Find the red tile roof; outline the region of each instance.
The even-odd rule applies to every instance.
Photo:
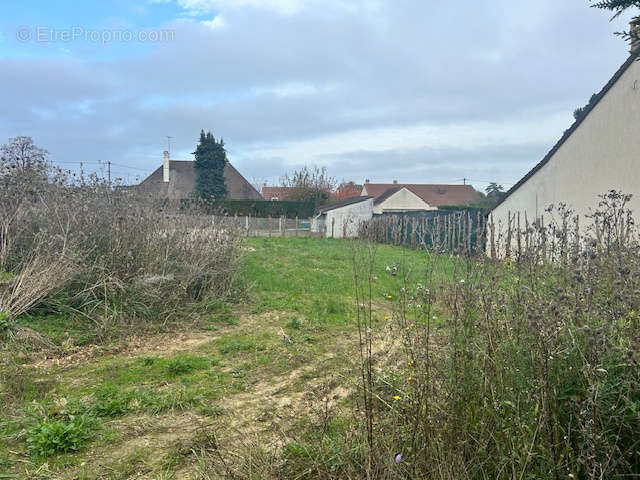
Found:
[[[433,207],[453,205],[465,205],[477,203],[481,198],[479,193],[470,185],[450,185],[428,184],[378,184],[368,183],[364,185],[367,195],[374,197],[374,201],[377,205],[402,188],[406,188],[419,197],[429,205]]]
[[[273,199],[276,199],[280,201],[286,200],[290,193],[293,187],[274,187],[262,186],[262,195],[265,200],[270,201]]]

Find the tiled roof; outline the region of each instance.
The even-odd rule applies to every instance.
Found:
[[[374,204],[379,204],[401,189],[406,188],[419,197],[430,206],[435,207],[449,205],[466,205],[475,203],[480,200],[480,194],[470,185],[452,185],[430,184],[378,184],[368,183],[364,185],[367,194],[375,198]]]
[[[170,160],[170,182],[167,183],[163,181],[163,169],[162,165],[137,186],[141,191],[154,195],[175,199],[182,199],[191,197],[195,190],[197,175],[195,170],[193,161],[181,160]],[[228,198],[235,200],[253,199],[261,200],[262,198],[259,192],[229,163],[226,163],[224,171],[225,182],[228,192]]]
[[[265,200],[277,199],[281,201],[286,200],[292,189],[291,187],[274,187],[262,186],[262,195]]]

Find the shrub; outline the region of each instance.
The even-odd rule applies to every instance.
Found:
[[[185,211],[176,203],[156,201],[136,194],[135,190],[111,186],[96,177],[76,181],[59,174],[46,181],[6,176],[0,178],[0,309],[6,316],[5,321],[11,323],[17,317],[38,307],[42,310],[58,311],[60,305],[89,317],[103,330],[119,322],[124,315],[127,320],[163,318],[168,321],[185,310],[186,303],[234,296],[240,287],[236,280],[240,259],[239,237],[230,222],[216,221],[215,227],[206,212],[196,206]]]
[[[81,449],[95,437],[96,424],[95,420],[87,416],[76,416],[70,418],[68,422],[58,421],[42,421],[28,431],[27,436],[27,443],[31,454],[35,456],[49,456],[57,453],[61,453],[77,451]]]

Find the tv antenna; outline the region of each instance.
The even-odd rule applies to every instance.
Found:
[[[165,137],[167,138],[168,142],[168,152],[171,153],[171,139],[174,137],[170,136]]]

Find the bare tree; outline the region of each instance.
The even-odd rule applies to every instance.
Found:
[[[327,173],[326,167],[309,167],[305,166],[299,170],[294,171],[291,175],[285,174],[280,181],[282,186],[287,187],[291,189],[287,196],[287,200],[298,201],[309,201],[319,205],[327,202],[337,186],[337,180]]]
[[[50,166],[48,159],[48,151],[35,145],[32,138],[27,136],[19,136],[14,138],[10,138],[7,144],[0,147],[0,177],[7,176],[22,176],[46,178]]]

